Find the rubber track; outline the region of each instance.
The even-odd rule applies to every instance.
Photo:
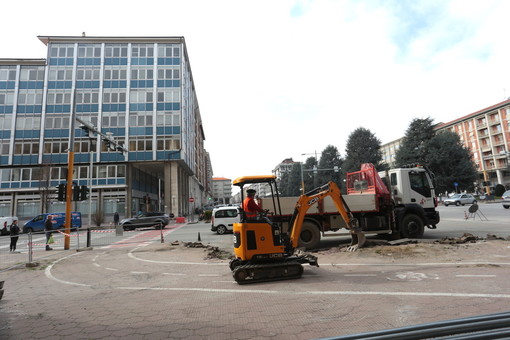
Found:
[[[249,264],[238,266],[233,272],[233,276],[238,284],[248,284],[262,282],[266,282],[283,280],[292,279],[297,279],[301,277],[303,272],[303,268],[301,264],[297,262],[285,262],[287,263],[264,264]],[[251,271],[255,271],[255,276],[258,276],[268,271],[278,270],[280,271],[280,275],[268,277],[262,277],[255,279],[250,275],[246,280],[240,281],[236,280],[236,272],[244,269]],[[285,269],[289,268],[294,267],[298,269],[299,274],[290,275],[286,275]]]

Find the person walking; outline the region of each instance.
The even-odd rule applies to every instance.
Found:
[[[114,224],[116,227],[119,223],[119,218],[120,220],[118,212],[115,212],[114,215]]]
[[[49,242],[50,238],[52,234],[53,226],[51,215],[48,215],[46,220],[45,223],[46,241],[46,251],[54,250],[50,247]]]
[[[11,252],[15,252],[18,239],[19,239],[20,229],[18,225],[18,221],[16,220],[14,220],[10,227],[10,235],[11,239],[10,246],[10,250]]]

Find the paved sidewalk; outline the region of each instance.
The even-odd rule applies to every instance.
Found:
[[[410,261],[399,263],[394,257],[370,259],[370,253],[325,253],[320,256],[321,268],[306,266],[303,279],[239,286],[233,281],[227,260],[208,256],[208,250],[201,248],[187,248],[156,243],[149,246],[133,248],[95,249],[87,252],[63,251],[53,252],[35,268],[20,267],[0,274],[0,280],[5,280],[5,294],[0,303],[0,339],[268,339],[308,339],[363,332],[476,315],[507,311],[510,298],[505,289],[509,261],[504,257],[506,244],[495,244],[485,256],[473,249],[473,256],[480,261],[500,261],[497,265],[482,264],[474,265],[465,264],[417,266]],[[474,270],[482,276],[475,278],[458,280],[454,274],[465,275]],[[455,262],[473,259],[454,258]]]

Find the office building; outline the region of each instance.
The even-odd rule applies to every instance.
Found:
[[[0,59],[0,215],[16,215],[21,219],[31,217],[44,211],[65,211],[64,203],[56,200],[56,185],[66,182],[70,150],[74,153],[73,181],[78,185],[87,185],[92,187],[92,213],[100,212],[107,216],[117,211],[123,216],[131,216],[139,211],[163,211],[179,216],[187,215],[194,206],[202,206],[211,195],[212,169],[209,156],[204,148],[205,134],[184,37],[91,37],[83,36],[38,36],[39,40],[47,46],[47,56],[43,59]],[[128,151],[123,153],[108,147],[101,135],[88,135],[72,117],[89,124]],[[73,209],[86,213],[89,208],[89,201],[73,202]]]

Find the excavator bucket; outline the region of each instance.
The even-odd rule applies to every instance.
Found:
[[[347,250],[352,252],[356,251],[364,245],[366,241],[366,238],[364,234],[361,230],[357,229],[358,230],[352,230],[351,233],[351,243]]]

